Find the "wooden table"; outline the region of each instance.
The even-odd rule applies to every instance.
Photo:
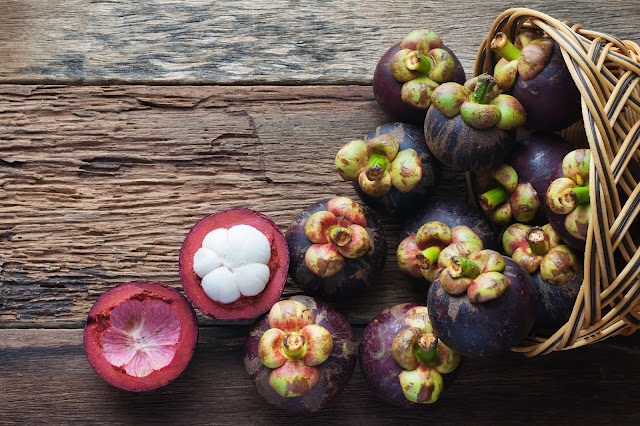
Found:
[[[177,261],[182,240],[192,225],[207,214],[233,207],[249,207],[269,215],[284,230],[297,212],[315,200],[337,194],[355,197],[351,184],[340,181],[332,166],[339,145],[363,135],[386,121],[375,102],[370,85],[375,64],[383,52],[411,29],[425,26],[437,31],[458,55],[470,76],[478,45],[496,16],[514,4],[503,1],[407,1],[390,4],[350,1],[303,2],[285,1],[93,1],[8,0],[0,4],[0,423],[143,423],[297,423],[301,421],[353,423],[437,421],[462,423],[529,422],[559,423],[606,422],[638,423],[640,337],[615,338],[601,344],[533,359],[514,354],[488,360],[465,360],[454,384],[436,405],[419,410],[398,410],[380,403],[367,388],[358,370],[343,393],[328,409],[305,417],[288,414],[266,404],[254,389],[243,367],[242,350],[249,323],[223,324],[200,316],[200,338],[193,360],[183,375],[167,387],[142,395],[112,389],[91,370],[82,351],[82,329],[89,308],[101,293],[122,282],[138,279],[156,280],[180,289]],[[411,288],[399,272],[394,257],[400,223],[396,218],[382,217],[390,249],[386,269],[375,287],[362,296],[333,304],[350,320],[358,337],[376,313],[399,302],[424,301],[424,292]],[[527,6],[565,20],[631,40],[640,41],[637,1],[556,1],[530,1]],[[438,196],[464,195],[463,175],[446,170]],[[300,292],[289,282],[284,295]]]

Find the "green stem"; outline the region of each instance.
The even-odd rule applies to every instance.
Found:
[[[492,189],[482,194],[479,198],[479,202],[482,208],[485,212],[490,211],[494,209],[509,199],[510,195],[506,189],[500,187]]]
[[[474,279],[479,276],[482,272],[480,266],[476,263],[468,259],[463,257],[454,256],[451,258],[451,262],[448,268],[450,276],[453,278],[467,277],[468,278]]]
[[[337,245],[341,247],[346,245],[350,243],[352,239],[352,231],[347,228],[339,226],[333,226],[329,231],[329,239]]]
[[[440,247],[434,246],[428,248],[416,254],[416,259],[419,266],[423,269],[428,269],[433,266],[436,265],[441,251]]]
[[[491,99],[488,99],[489,94],[493,91],[493,89],[496,84],[496,79],[488,74],[483,74],[478,77],[478,80],[474,91],[470,97],[471,102],[479,104],[486,104]]]
[[[521,55],[521,51],[512,44],[509,40],[504,33],[500,32],[493,37],[491,44],[491,49],[499,54],[504,58],[509,61],[517,60]]]
[[[287,356],[293,359],[299,358],[303,355],[305,344],[305,340],[304,336],[297,332],[291,332],[286,334],[283,341],[284,351]]]
[[[542,227],[534,226],[527,231],[526,236],[526,240],[531,250],[534,255],[542,256],[546,254],[549,249],[549,245],[546,238],[546,234]]]
[[[584,185],[586,186],[577,186],[572,188],[573,192],[576,196],[577,203],[580,204],[585,204],[590,202],[589,185]]]
[[[385,155],[381,154],[374,154],[370,156],[367,166],[366,175],[369,180],[376,181],[382,179],[384,175],[388,170],[390,166],[390,161]]]
[[[423,333],[418,340],[414,353],[419,362],[423,364],[432,364],[436,360],[437,356],[438,338],[432,333]]]
[[[424,75],[428,75],[432,70],[434,66],[433,59],[425,55],[418,51],[414,51],[405,56],[404,61],[405,66],[409,69],[417,72]]]

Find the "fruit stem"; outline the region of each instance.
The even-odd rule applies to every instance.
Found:
[[[369,180],[373,181],[377,181],[383,178],[383,177],[388,170],[390,166],[390,161],[385,155],[381,154],[374,154],[370,156],[367,166],[366,175]]]
[[[493,88],[497,85],[495,78],[486,73],[479,76],[477,82],[474,92],[471,94],[470,98],[471,102],[479,104],[485,104],[490,101],[489,94],[493,92]]]
[[[423,269],[429,269],[431,266],[436,265],[441,251],[440,247],[434,246],[428,248],[416,254],[416,259],[419,266]]]
[[[508,200],[509,194],[507,190],[503,188],[494,188],[482,194],[479,198],[479,203],[485,212],[492,210],[504,202]]]
[[[450,263],[448,268],[450,276],[453,278],[467,277],[468,278],[474,279],[480,275],[482,271],[479,265],[473,261],[463,257],[453,256]]]
[[[541,256],[545,255],[549,249],[549,245],[546,238],[546,234],[542,227],[534,226],[528,230],[525,236],[526,240],[530,247],[531,251],[534,255]]]
[[[561,204],[566,207],[570,209],[575,209],[578,204],[586,204],[590,202],[589,186],[574,186],[574,187],[563,190],[559,198]]]
[[[432,70],[434,66],[433,59],[427,56],[416,50],[406,55],[404,59],[404,63],[407,68],[413,71],[415,71],[421,74],[428,75]]]
[[[305,343],[305,339],[303,335],[297,332],[290,332],[285,335],[283,342],[284,347],[284,351],[287,356],[292,358],[296,358],[301,356],[304,348]]]
[[[423,333],[419,338],[414,352],[416,357],[420,363],[425,364],[431,364],[435,361],[437,357],[438,339],[433,333]]]
[[[352,232],[350,229],[340,226],[334,226],[329,230],[328,235],[329,239],[337,245],[341,247],[346,245],[350,243],[352,239]]]
[[[590,199],[589,186],[587,185],[583,186],[577,186],[573,188],[573,192],[576,196],[577,202],[579,204],[585,204],[590,202]]]
[[[498,53],[504,58],[509,61],[517,60],[521,55],[521,51],[511,43],[505,34],[499,31],[494,37],[491,42],[491,50]]]

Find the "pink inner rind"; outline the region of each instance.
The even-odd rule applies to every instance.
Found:
[[[84,333],[84,349],[89,363],[99,376],[112,385],[125,390],[134,391],[148,391],[165,385],[179,376],[186,367],[191,359],[196,345],[198,332],[197,321],[193,309],[186,299],[176,290],[159,283],[138,281],[123,284],[113,288],[100,296],[89,312]],[[127,300],[138,300],[142,301],[157,300],[168,303],[174,311],[180,322],[181,328],[179,340],[175,347],[175,354],[170,364],[159,370],[153,372],[145,377],[134,377],[127,374],[124,369],[115,367],[109,363],[105,357],[100,343],[101,337],[110,325],[110,316],[115,306]]]
[[[180,252],[179,263],[180,278],[186,295],[196,308],[206,315],[214,318],[225,319],[247,319],[254,318],[268,311],[274,303],[278,301],[284,289],[289,265],[289,253],[287,244],[283,234],[272,220],[263,214],[247,209],[230,209],[208,216],[199,221],[191,230],[186,237]],[[228,304],[217,302],[208,297],[201,285],[201,280],[193,270],[193,259],[196,252],[201,246],[204,238],[211,230],[223,228],[227,229],[240,224],[249,225],[257,229],[265,235],[271,244],[271,258],[269,262],[270,276],[268,285],[259,295],[248,297],[243,295],[235,302]]]

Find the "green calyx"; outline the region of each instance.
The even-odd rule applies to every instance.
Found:
[[[542,38],[536,33],[523,31],[518,37],[517,41],[522,46],[521,50],[508,40],[505,34],[501,32],[497,33],[492,40],[490,47],[495,52],[499,54],[502,58],[496,65],[494,69],[494,73],[501,89],[506,90],[512,86],[515,81],[516,73],[525,81],[534,77],[540,73],[550,62],[555,46],[553,40],[549,38]]]
[[[429,78],[438,83],[443,83],[452,79],[455,68],[455,64],[452,57],[446,50],[437,48],[424,54],[416,50],[409,53],[404,57],[404,64],[406,68]]]
[[[440,274],[440,284],[445,291],[452,295],[460,295],[466,291],[470,301],[474,303],[481,303],[498,298],[505,293],[510,285],[510,281],[503,273],[505,266],[504,258],[499,253],[488,249],[477,252],[467,259],[458,257],[452,258],[451,264]]]
[[[573,251],[567,245],[558,245],[549,250],[544,257],[540,265],[541,278],[550,284],[559,286],[570,282],[575,278],[577,270],[579,266],[579,260]]]
[[[558,235],[548,223],[543,226],[533,226],[520,223],[516,223],[509,226],[502,235],[502,242],[505,253],[509,256],[531,274],[535,273],[539,268],[544,259],[544,256],[554,247],[560,244],[561,241]]]
[[[384,134],[373,138],[367,141],[355,140],[348,143],[339,150],[335,160],[336,169],[344,180],[350,181],[357,180],[361,189],[367,194],[375,197],[384,196],[393,187],[402,192],[410,192],[417,186],[422,178],[422,163],[416,151],[412,149],[399,150],[399,140],[391,134]]]
[[[440,48],[442,46],[442,42],[439,36],[434,32],[427,29],[421,29],[412,31],[403,38],[400,45],[400,49],[405,49],[416,50],[423,54],[427,54],[430,51],[436,48]]]
[[[431,97],[434,91],[438,87],[438,83],[437,83],[428,77],[419,77],[404,83],[401,89],[401,99],[406,103],[415,107],[415,108],[427,110],[431,104]]]
[[[512,215],[515,220],[521,222],[530,222],[534,220],[540,206],[540,201],[537,192],[530,183],[521,183],[517,185],[516,190],[512,193],[510,198],[511,212]]]

